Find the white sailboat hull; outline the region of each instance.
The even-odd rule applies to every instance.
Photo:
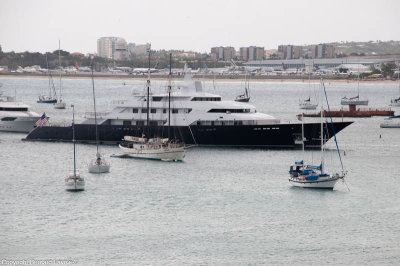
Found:
[[[168,148],[156,149],[143,149],[129,148],[119,145],[120,148],[123,153],[128,156],[132,158],[149,159],[157,160],[174,161],[182,161],[185,155],[185,147]]]
[[[106,173],[110,172],[110,166],[109,164],[105,164],[99,165],[94,163],[90,163],[92,164],[89,164],[88,169],[89,173],[95,173],[99,174],[100,173]]]
[[[85,181],[84,179],[79,177],[74,177],[73,175],[65,179],[65,187],[67,191],[83,191],[85,188]]]
[[[297,178],[289,178],[289,181],[291,185],[296,187],[311,188],[312,188],[333,189],[336,184],[342,177],[338,176],[334,176],[336,177],[323,178],[313,181],[301,180],[303,179]]]
[[[54,108],[57,109],[65,109],[66,107],[66,103],[64,102],[58,102],[54,104]]]

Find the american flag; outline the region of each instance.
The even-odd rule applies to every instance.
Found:
[[[302,121],[302,114],[298,114],[297,117],[298,120],[301,121]]]
[[[151,49],[151,45],[152,44],[148,43],[146,45],[146,54],[150,54]]]
[[[48,118],[44,112],[40,119],[36,122],[36,126],[41,126],[47,122],[48,120]]]

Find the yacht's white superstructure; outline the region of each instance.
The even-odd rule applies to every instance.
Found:
[[[279,124],[280,120],[272,116],[266,114],[258,113],[253,105],[246,103],[231,101],[222,101],[221,96],[203,91],[201,82],[192,80],[190,76],[186,75],[184,83],[176,88],[171,94],[171,126],[183,126],[199,125],[211,126],[228,125],[268,125]],[[97,113],[97,118],[99,125],[115,125],[138,126],[146,126],[147,108],[146,100],[148,96],[145,93],[133,95],[133,99],[128,101],[118,101],[116,106],[111,112],[105,113]],[[150,93],[149,126],[163,126],[167,125],[168,113],[168,93]],[[94,113],[86,113],[84,124],[94,124]]]
[[[34,127],[36,122],[41,116],[35,112],[29,111],[29,106],[23,103],[15,101],[15,97],[7,96],[3,96],[1,91],[0,94],[0,131],[19,132],[27,132],[31,131]]]

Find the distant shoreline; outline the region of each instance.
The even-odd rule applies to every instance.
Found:
[[[308,82],[308,76],[303,78],[296,76],[277,76],[257,75],[251,77],[251,82],[261,82],[284,83],[304,83]],[[144,75],[112,74],[104,73],[95,73],[93,78],[104,80],[120,80],[127,81],[132,80],[145,81],[148,77]],[[3,78],[47,78],[47,74],[25,73],[0,73],[0,80]],[[215,75],[215,80],[222,82],[236,82],[245,80],[243,75]],[[357,83],[358,81],[354,79],[341,79],[335,76],[323,76],[323,78],[326,82],[333,83]],[[80,73],[78,74],[72,74],[62,75],[63,79],[91,79],[91,73]],[[359,82],[366,84],[394,84],[398,82],[396,81],[381,79],[375,80],[362,80]],[[194,74],[192,78],[204,81],[214,81],[214,75]],[[152,80],[164,80],[168,79],[168,75],[151,74]],[[183,75],[174,75],[173,78],[176,81],[183,80]],[[320,77],[314,76],[311,80],[312,83],[318,83]]]

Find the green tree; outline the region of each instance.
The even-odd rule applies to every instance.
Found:
[[[397,69],[397,68],[396,64],[392,62],[387,62],[389,63],[382,63],[380,66],[382,73],[385,77],[391,77],[393,74],[395,69]]]

